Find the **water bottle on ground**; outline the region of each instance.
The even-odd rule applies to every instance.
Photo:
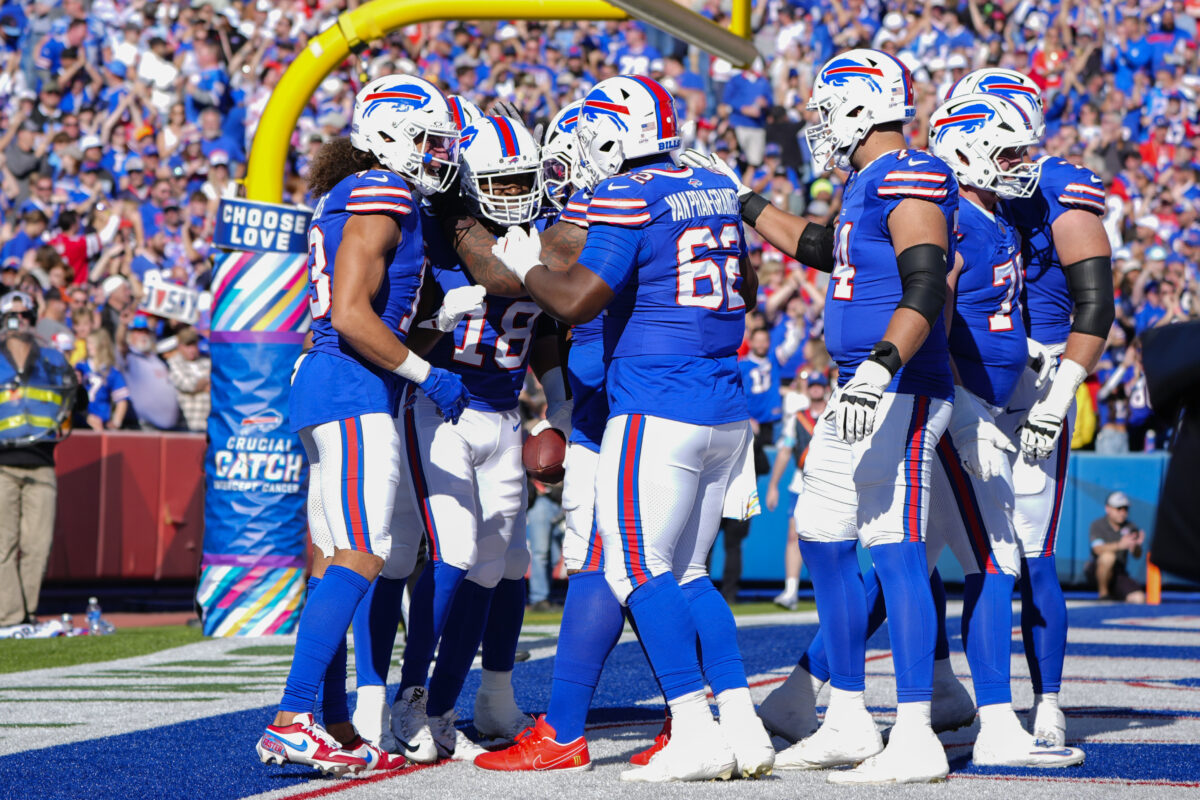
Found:
[[[101,607],[97,598],[93,596],[89,598],[86,614],[88,633],[91,635],[104,635],[112,633],[115,629],[111,624],[102,618],[102,614]]]

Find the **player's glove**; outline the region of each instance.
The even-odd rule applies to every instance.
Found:
[[[1028,354],[1028,367],[1037,373],[1035,388],[1040,393],[1049,384],[1053,377],[1057,366],[1056,357],[1044,346],[1031,338],[1027,338]]]
[[[541,264],[541,249],[540,236],[535,228],[527,232],[519,226],[510,226],[506,234],[498,240],[492,248],[493,255],[524,284],[527,273],[534,267]]]
[[[1046,396],[1034,404],[1020,429],[1021,449],[1028,460],[1043,460],[1050,457],[1064,426],[1064,422],[1079,386],[1083,383],[1087,373],[1083,366],[1065,358],[1058,367]]]
[[[456,424],[463,411],[469,405],[469,395],[459,375],[439,367],[431,367],[428,376],[419,386],[428,398],[435,404],[445,421]]]
[[[448,333],[454,330],[465,316],[482,312],[486,289],[481,285],[458,286],[446,292],[442,304],[433,320],[428,320],[422,323],[420,327],[432,327],[444,333]]]
[[[690,167],[711,169],[723,174],[736,184],[738,201],[743,200],[752,193],[752,189],[742,183],[740,177],[723,159],[716,155],[706,155],[694,149],[687,149],[678,158],[679,163]]]
[[[875,416],[884,391],[894,376],[883,364],[872,360],[862,362],[847,385],[843,388],[837,401],[835,424],[835,429],[842,440],[850,444],[864,439],[874,430]]]
[[[994,423],[992,415],[980,399],[964,387],[956,386],[951,418],[948,428],[952,442],[966,471],[986,481],[1004,473],[1007,462],[1006,452],[1017,452],[1013,444]]]

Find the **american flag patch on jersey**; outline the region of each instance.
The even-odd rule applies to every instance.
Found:
[[[360,186],[351,190],[346,205],[346,211],[367,213],[374,212],[390,212],[400,214],[409,214],[413,212],[414,208],[411,194],[408,189],[398,186],[382,185],[380,186]]]
[[[1058,201],[1063,205],[1101,213],[1105,212],[1105,193],[1102,188],[1082,183],[1069,183],[1062,190],[1058,197]]]
[[[885,175],[878,190],[878,195],[882,197],[907,197],[936,200],[945,198],[948,194],[948,176],[943,173],[912,170],[893,170]]]
[[[632,226],[642,225],[651,219],[645,200],[637,198],[593,198],[587,208],[587,222],[591,224],[602,223]]]

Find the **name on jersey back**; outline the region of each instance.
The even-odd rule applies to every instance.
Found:
[[[665,195],[663,198],[670,207],[673,221],[688,221],[700,216],[730,215],[740,218],[740,207],[737,200],[737,193],[734,189],[712,188],[708,189],[686,190]]]

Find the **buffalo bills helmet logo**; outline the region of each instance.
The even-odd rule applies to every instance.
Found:
[[[609,117],[621,131],[628,131],[628,127],[623,117],[629,115],[630,111],[628,105],[613,102],[603,91],[592,90],[586,97],[581,112],[589,121],[594,121],[600,117]]]
[[[951,108],[948,115],[934,121],[935,135],[939,141],[948,132],[954,130],[966,135],[972,134],[982,130],[995,114],[994,110],[983,102],[975,102]]]
[[[558,123],[557,128],[560,132],[570,134],[575,130],[579,117],[579,111],[577,110],[563,116],[563,117]]]
[[[1031,87],[1022,84],[1005,75],[999,74],[991,74],[982,78],[974,91],[989,94],[999,95],[1012,100],[1024,98],[1032,101],[1036,99],[1037,90]]]
[[[821,80],[831,86],[843,87],[851,85],[854,80],[864,81],[874,92],[882,93],[883,89],[878,79],[884,76],[883,70],[878,67],[862,63],[852,59],[844,58],[835,60],[828,64],[821,74]]]
[[[422,109],[430,102],[431,98],[428,92],[420,86],[415,84],[403,84],[393,88],[385,89],[368,94],[362,99],[365,104],[362,117],[369,117],[378,107],[388,105],[399,111],[408,111]]]
[[[458,139],[458,145],[460,150],[467,148],[481,131],[476,124],[471,124],[462,130]]]

